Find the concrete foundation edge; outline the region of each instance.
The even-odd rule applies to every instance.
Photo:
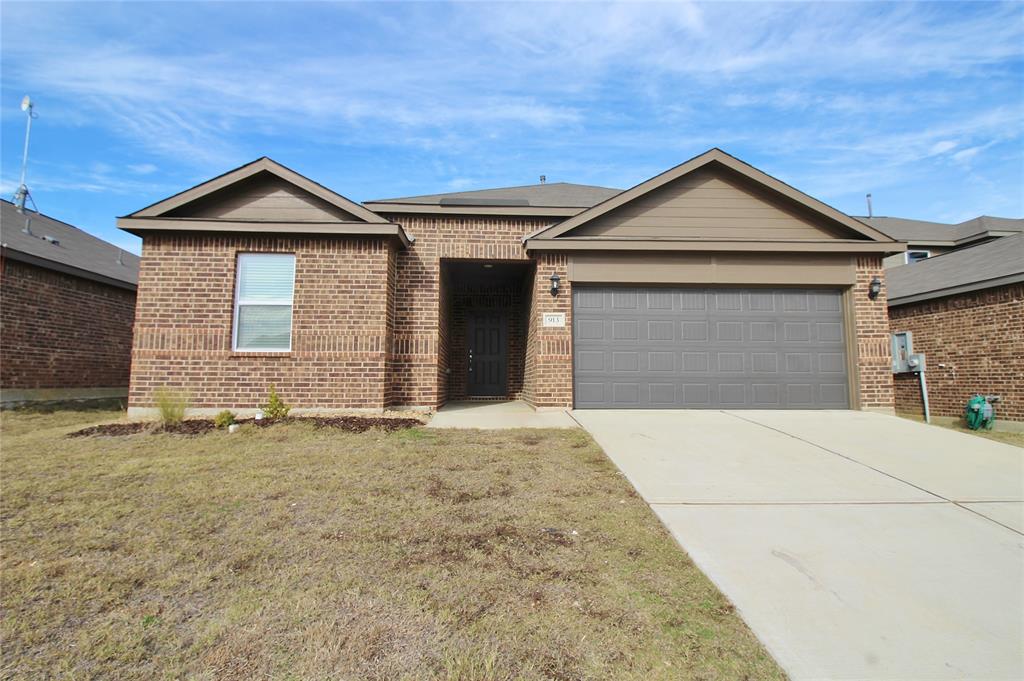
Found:
[[[351,409],[299,408],[292,408],[288,414],[295,416],[328,416],[351,415],[381,415],[389,411],[397,411],[398,409],[367,408]],[[127,416],[134,418],[149,419],[159,417],[159,410],[154,407],[128,407]],[[185,417],[214,417],[226,408],[190,408],[185,411]],[[253,408],[230,409],[237,417],[246,418],[255,416],[259,409]]]
[[[0,388],[0,403],[5,408],[29,404],[114,399],[128,399],[128,386],[123,387],[64,388],[13,389]]]
[[[996,405],[996,421],[994,422],[992,430],[998,432],[1009,432],[1020,433],[1024,432],[1024,422],[1001,420],[998,413],[998,405]],[[932,416],[931,420],[933,424],[950,425],[963,425],[965,421],[960,417],[938,416]]]

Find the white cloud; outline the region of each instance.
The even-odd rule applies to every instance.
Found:
[[[976,146],[958,151],[952,155],[953,160],[961,163],[967,162],[977,156],[980,151],[985,147],[981,146]]]
[[[957,142],[949,140],[942,140],[933,144],[929,150],[928,155],[938,155],[943,154],[954,149],[958,146]]]

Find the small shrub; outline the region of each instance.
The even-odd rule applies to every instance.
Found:
[[[188,402],[188,397],[183,393],[161,388],[156,391],[154,395],[156,405],[158,410],[161,423],[166,426],[177,425],[183,421]]]
[[[283,419],[288,416],[291,407],[284,402],[277,393],[274,385],[270,385],[269,389],[268,402],[264,405],[260,405],[265,418],[271,420]]]
[[[225,409],[217,414],[214,419],[214,425],[218,428],[226,428],[235,423],[236,415],[229,410]]]

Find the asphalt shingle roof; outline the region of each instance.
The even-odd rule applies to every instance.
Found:
[[[373,200],[364,203],[396,203],[422,205],[534,206],[539,207],[569,207],[588,208],[622,192],[620,189],[560,182],[448,193]]]
[[[0,199],[0,242],[4,248],[67,267],[73,268],[136,286],[138,282],[139,257],[71,225],[42,214],[26,209],[25,214],[19,213],[14,203]],[[29,222],[29,233],[25,231],[26,218]]]
[[[997,285],[1017,279],[1024,280],[1024,232],[1010,236],[1006,236],[974,246],[946,253],[914,263],[886,270],[889,303],[893,304],[949,295],[956,289],[973,290],[986,288],[988,283]]]
[[[892,217],[857,217],[857,219],[881,231],[894,239],[912,242],[957,242],[981,236],[990,231],[1013,232],[1024,232],[1024,219],[1003,218],[988,216],[981,216],[956,224],[943,223]]]

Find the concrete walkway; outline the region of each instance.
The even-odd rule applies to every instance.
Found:
[[[537,411],[521,400],[506,402],[452,402],[447,404],[433,416],[427,426],[431,428],[486,429],[541,428],[579,428],[578,424],[571,418],[565,410]]]
[[[1024,671],[1024,449],[889,416],[861,412],[721,411],[574,411],[573,416],[593,435],[690,555],[733,602],[747,622],[793,679],[1022,679]]]

